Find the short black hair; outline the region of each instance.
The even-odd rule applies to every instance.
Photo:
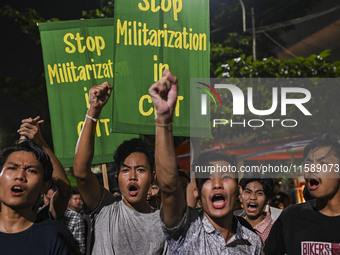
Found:
[[[20,143],[15,145],[15,146],[5,148],[1,151],[0,156],[0,172],[8,158],[12,153],[20,151],[31,152],[35,155],[36,159],[42,164],[43,168],[43,180],[44,182],[49,181],[51,181],[52,177],[53,168],[51,163],[50,158],[44,149],[30,140],[26,140],[26,141]]]
[[[267,199],[271,199],[273,195],[274,184],[273,179],[269,178],[261,178],[254,176],[245,176],[240,180],[239,184],[242,188],[244,190],[247,185],[252,182],[257,182],[261,184],[262,186]]]
[[[123,143],[119,145],[113,157],[116,167],[118,167],[118,172],[124,161],[129,155],[135,152],[139,152],[145,154],[147,158],[150,168],[150,172],[152,173],[154,166],[154,152],[142,139],[138,138],[132,138],[134,139],[124,141]]]
[[[76,188],[72,188],[72,192],[71,195],[76,195],[80,194],[79,190]]]
[[[196,157],[192,164],[192,171],[193,171],[197,168],[195,167],[207,166],[211,165],[211,162],[218,161],[224,161],[228,163],[232,166],[237,166],[237,162],[235,158],[223,153],[214,151],[204,151]],[[196,185],[198,192],[200,198],[201,196],[201,190],[203,186],[204,183],[208,180],[209,180],[208,176],[206,177],[208,178],[199,178],[195,177]],[[233,174],[235,174],[235,178],[236,184],[238,181],[238,173],[237,171]],[[209,175],[211,174],[209,173],[206,174]]]
[[[305,160],[309,152],[319,147],[331,147],[331,150],[338,159],[340,162],[340,145],[338,141],[333,135],[329,133],[326,133],[314,139],[306,146],[304,150],[303,159]]]

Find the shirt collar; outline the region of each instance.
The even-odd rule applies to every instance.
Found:
[[[205,215],[203,211],[203,210],[201,211],[202,217],[202,221],[203,227],[205,231],[205,232],[210,233],[214,232],[216,230],[215,228],[209,220]]]
[[[267,213],[265,218],[254,227],[254,229],[260,233],[263,233],[268,226],[268,225],[272,223],[273,220],[272,219],[270,214],[268,213]]]
[[[234,215],[233,219],[233,223],[231,223],[235,226],[234,224],[236,224],[236,234],[230,239],[228,243],[231,241],[241,239],[247,239],[247,236],[245,236],[240,223]],[[201,214],[202,212],[202,221],[203,227],[205,232],[210,233],[212,233],[217,230],[216,229],[205,215],[202,209]]]
[[[236,230],[235,239],[245,239],[248,237],[244,237],[244,233],[245,234],[243,230],[242,231],[242,226],[239,221],[238,221],[236,217],[234,217],[233,220],[233,224],[236,224]]]

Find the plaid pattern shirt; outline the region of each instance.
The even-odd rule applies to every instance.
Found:
[[[85,222],[83,217],[82,214],[67,208],[65,212],[64,216],[62,220],[63,222],[68,228],[72,234],[74,238],[77,247],[81,253],[81,254],[85,254],[86,250],[86,233]]]
[[[242,254],[261,255],[263,254],[262,249],[261,240],[259,236],[255,233],[240,224],[236,217],[233,218],[233,228],[235,228],[235,234],[231,237],[227,243],[221,232],[216,229],[202,211],[187,207],[186,212],[178,226],[172,228],[168,228],[163,223],[163,230],[167,239],[171,254],[176,254],[189,255],[193,254],[198,255],[198,254],[207,255],[238,255]]]

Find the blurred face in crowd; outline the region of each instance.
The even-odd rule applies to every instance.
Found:
[[[0,198],[2,206],[6,206],[15,210],[18,209],[31,209],[36,203],[38,199],[46,190],[49,183],[47,182],[43,182],[44,173],[42,164],[38,161],[33,152],[17,151],[9,155],[1,170],[0,177]]]
[[[68,207],[74,211],[80,212],[79,211],[81,210],[83,202],[81,197],[80,194],[73,194],[70,199],[69,202]]]
[[[318,147],[310,151],[307,155],[305,159],[305,169],[304,167],[306,183],[308,183],[308,187],[310,195],[315,198],[324,198],[328,199],[332,198],[335,194],[340,193],[340,184],[339,163],[339,159],[335,156],[333,151],[330,146],[326,146],[322,147]]]
[[[254,220],[258,218],[263,215],[264,209],[267,203],[268,203],[268,199],[265,194],[262,184],[256,181],[252,181],[254,182],[249,182],[243,190],[242,189],[241,201],[243,205],[243,208],[248,218]]]
[[[155,184],[154,184],[150,186],[147,197],[149,201],[152,197],[154,197],[158,194],[159,190],[159,186]]]
[[[148,204],[153,208],[157,209],[159,208],[161,203],[160,190],[158,185],[156,184],[152,184],[149,189],[147,197]]]
[[[51,198],[52,198],[54,193],[53,189],[49,189],[45,195],[44,193],[43,201],[44,199],[44,204],[47,205],[50,203]]]
[[[139,152],[135,152],[126,157],[125,159],[122,165],[121,165],[118,177],[118,182],[120,190],[123,196],[124,203],[133,208],[139,205],[147,204],[147,196],[151,181],[151,170],[148,162],[147,157],[144,153]]]

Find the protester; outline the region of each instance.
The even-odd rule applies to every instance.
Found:
[[[57,187],[52,183],[50,188],[49,189],[45,195],[44,193],[43,200],[42,198],[44,206],[48,208],[50,204],[51,200],[53,200],[53,197],[56,191],[57,191]]]
[[[147,200],[150,206],[151,207],[155,210],[160,209],[161,205],[161,199],[159,185],[157,179],[155,179],[151,185],[148,192],[147,196]]]
[[[49,156],[53,167],[53,173],[52,175],[53,185],[50,187],[54,189],[49,189],[48,194],[44,194],[45,204],[46,208],[42,207],[39,212],[39,217],[45,218],[56,219],[60,219],[62,218],[67,207],[69,198],[71,194],[71,188],[70,184],[63,167],[46,142],[43,137],[40,130],[40,125],[44,124],[44,120],[41,120],[39,115],[33,119],[31,118],[23,119],[20,127],[18,131],[17,131],[20,136],[19,143],[28,139],[41,146],[46,152]]]
[[[244,217],[251,225],[255,231],[260,237],[263,245],[269,234],[273,224],[274,224],[274,220],[271,217],[270,213],[265,212],[265,208],[269,201],[273,193],[273,180],[269,178],[245,177],[241,179],[239,184],[241,188],[241,195],[240,199],[242,203],[244,212]]]
[[[54,255],[52,254],[65,255],[76,254],[72,241],[72,236],[63,224],[57,221],[48,219],[40,222],[36,213],[33,209],[41,195],[47,192],[51,180],[52,172],[52,165],[48,155],[41,147],[30,141],[25,141],[15,146],[4,149],[0,155],[0,199],[1,203],[0,222],[0,250],[1,254],[45,254]]]
[[[106,81],[102,84],[91,88],[89,95],[89,101],[90,105],[86,115],[85,122],[77,144],[74,162],[74,174],[76,178],[79,191],[87,208],[94,218],[94,243],[92,253],[96,255],[107,254],[167,254],[167,245],[161,227],[161,223],[159,215],[159,211],[154,212],[147,202],[147,193],[152,181],[152,172],[154,164],[154,153],[141,139],[134,139],[126,141],[119,146],[116,151],[114,157],[115,164],[119,167],[118,180],[120,190],[123,196],[122,200],[118,202],[112,194],[100,186],[96,177],[91,170],[91,165],[94,154],[94,140],[96,125],[102,109],[107,102],[111,94],[112,88]]]
[[[187,206],[184,197],[178,172],[172,130],[173,116],[177,99],[177,78],[165,69],[162,79],[151,86],[149,92],[156,110],[156,150],[155,154],[156,164],[156,172],[162,194],[162,215],[163,229],[167,238],[171,254],[262,254],[261,241],[257,235],[241,225],[233,215],[233,206],[238,194],[237,177],[232,173],[223,173],[223,175],[209,175],[207,179],[196,179],[196,196],[200,197],[203,210],[199,211]],[[214,165],[229,166],[234,163],[227,155],[209,151],[198,156],[193,165]]]
[[[53,204],[54,198],[55,193],[56,195],[57,187],[53,184],[53,180],[51,183],[52,183],[46,194],[43,194],[41,201],[38,200],[37,204],[37,208],[39,209],[36,210],[39,218],[44,219],[55,219],[55,218],[52,214],[56,215]]]
[[[73,236],[75,241],[76,246],[82,255],[86,253],[86,223],[83,216],[82,209],[83,202],[79,192],[77,189],[72,189],[72,194],[68,204],[68,208],[66,210],[64,216],[62,220],[65,226],[69,229]]]
[[[290,199],[288,195],[284,192],[281,191],[281,186],[279,183],[275,183],[274,186],[274,191],[273,196],[270,202],[270,206],[281,209],[283,209],[289,205],[290,205]]]
[[[301,254],[305,255],[310,254],[338,254],[340,248],[339,244],[340,240],[339,228],[340,224],[340,176],[339,172],[340,154],[340,145],[336,139],[328,134],[326,134],[313,140],[305,147],[303,156],[305,164],[305,179],[308,186],[309,194],[313,199],[301,204],[292,205],[284,210],[274,224],[265,245],[265,253],[269,255],[284,254]],[[322,172],[315,171],[322,168]]]

